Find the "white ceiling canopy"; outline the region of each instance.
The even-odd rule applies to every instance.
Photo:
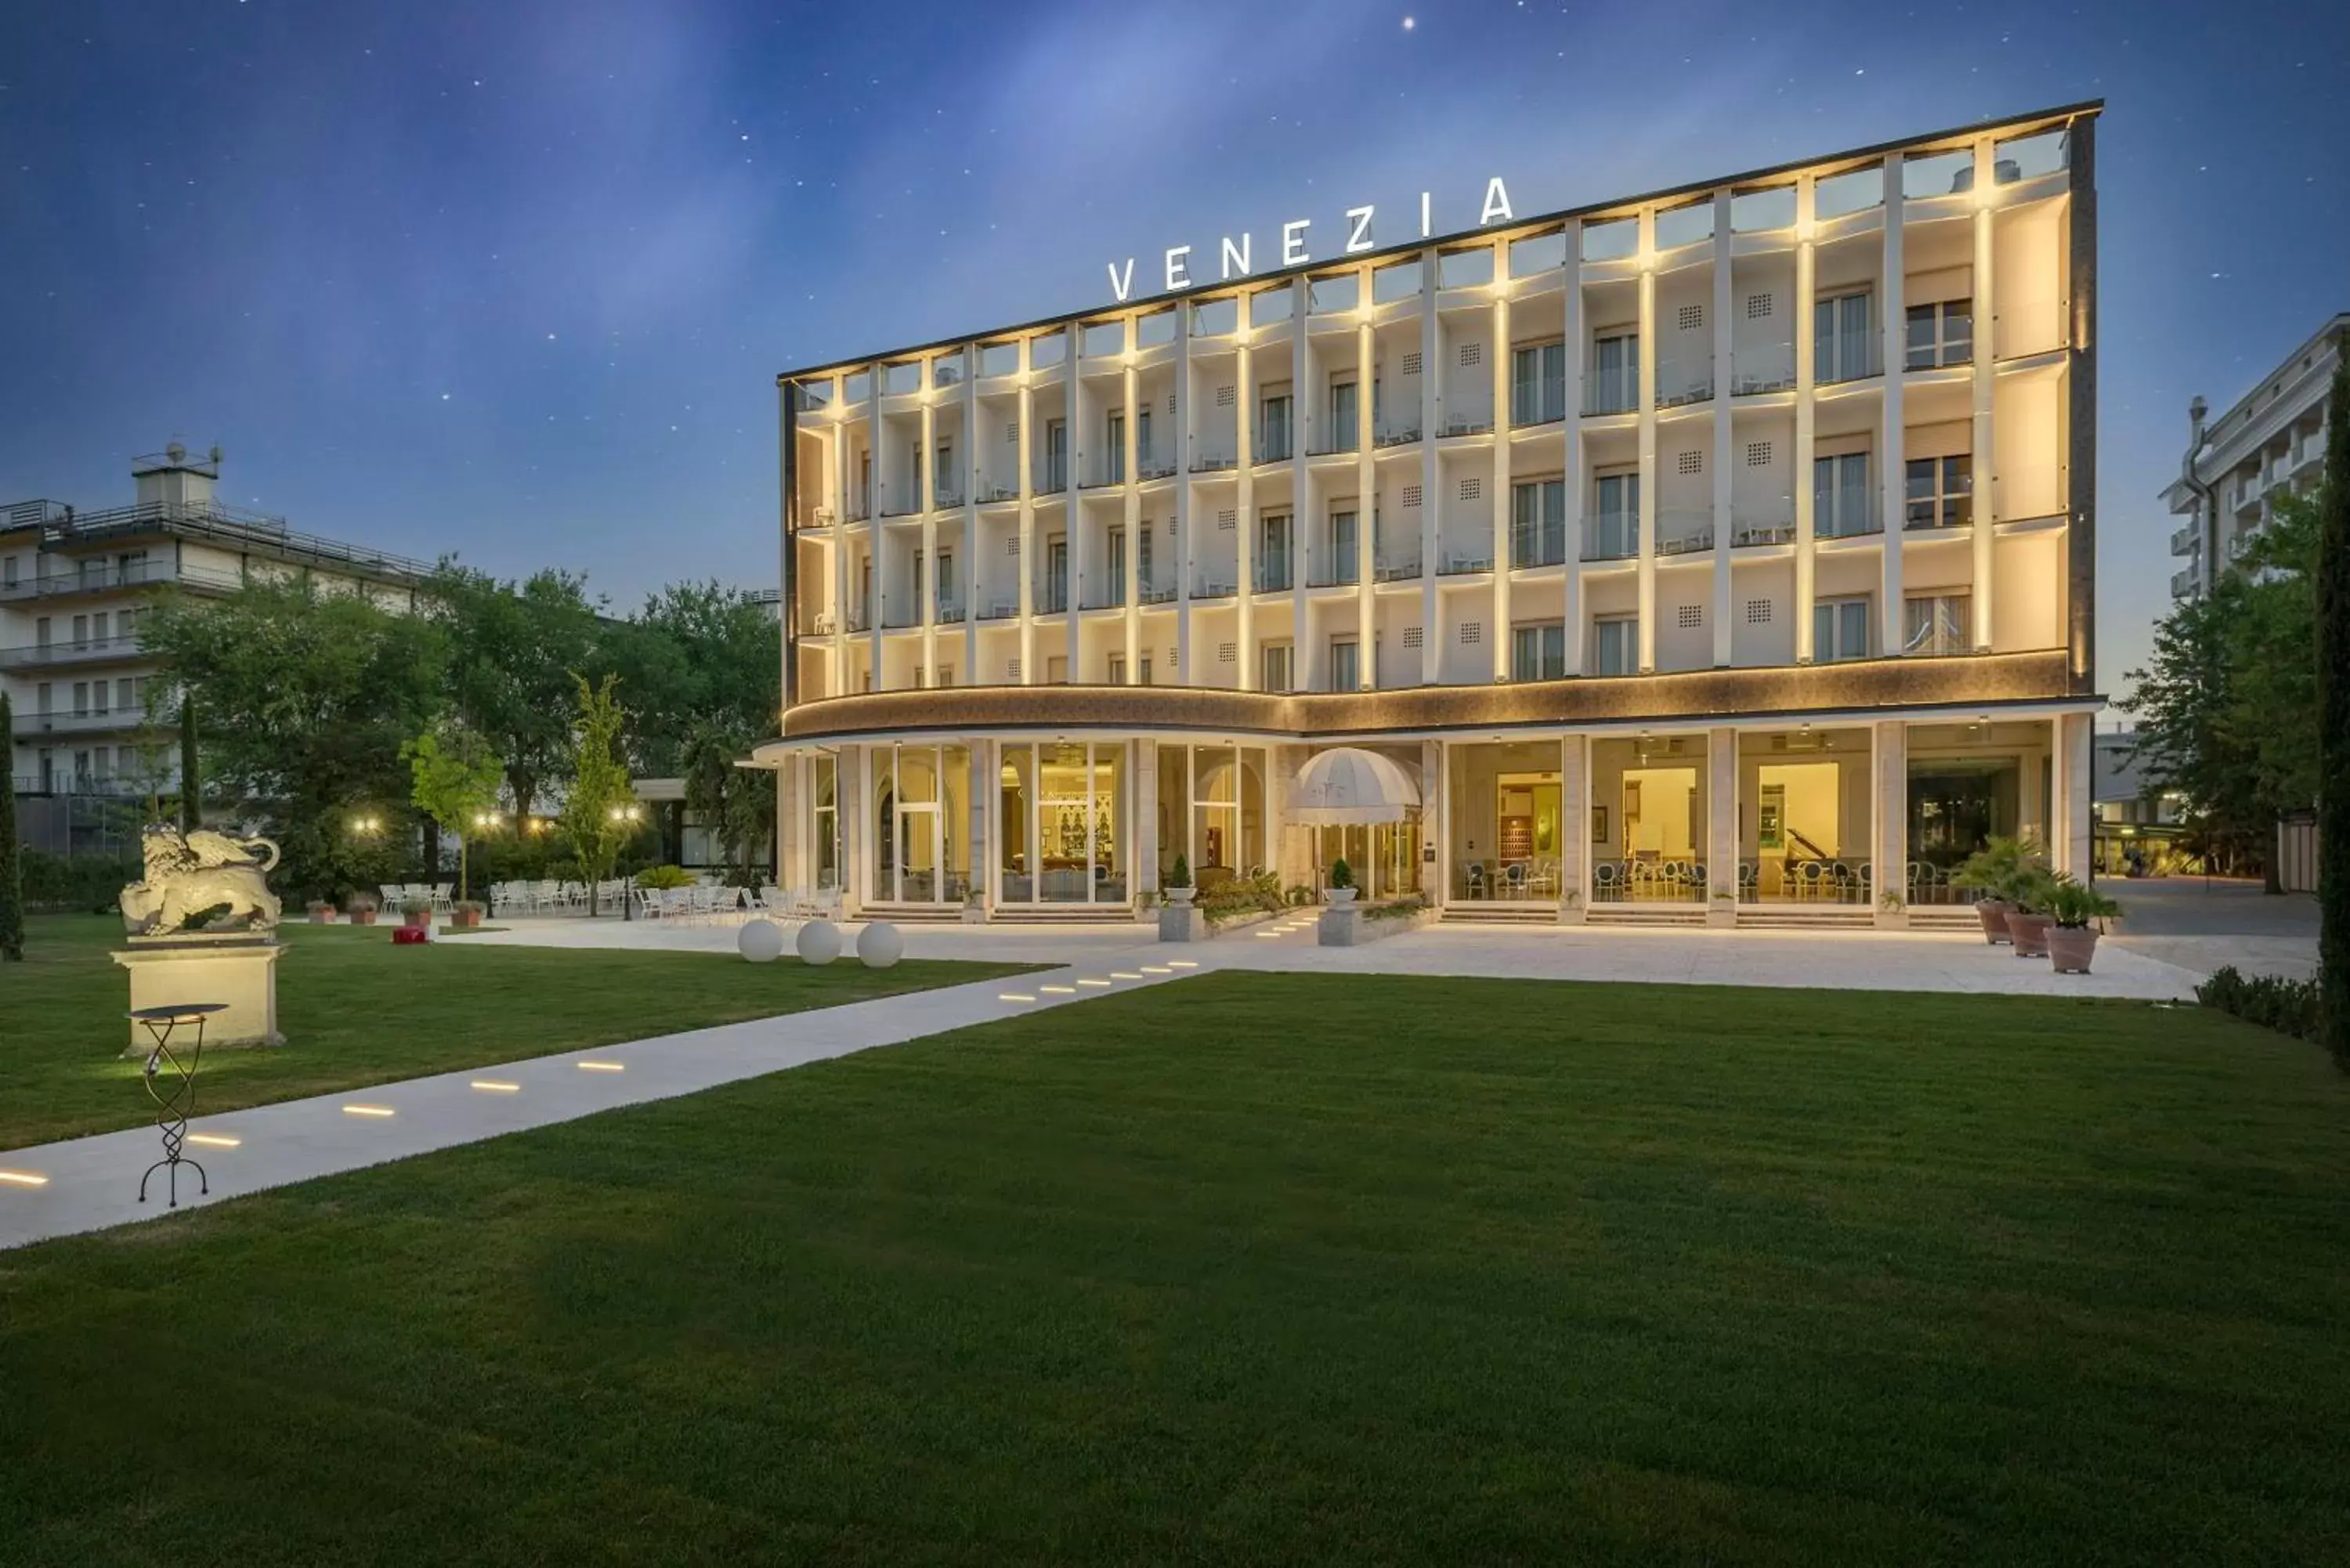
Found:
[[[1353,826],[1399,822],[1422,801],[1418,784],[1402,767],[1379,753],[1359,748],[1341,747],[1315,753],[1300,770],[1292,794],[1292,817],[1306,826]]]

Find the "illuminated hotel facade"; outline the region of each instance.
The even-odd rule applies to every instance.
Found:
[[[1985,834],[2033,833],[2063,869],[2088,867],[2094,627],[2095,220],[2093,102],[1581,209],[1249,273],[1202,246],[1187,270],[1233,274],[1144,297],[1155,257],[1136,266],[1114,307],[782,375],[784,733],[757,755],[778,773],[780,877],[794,888],[837,889],[850,912],[993,918],[1122,916],[1148,904],[1181,855],[1201,888],[1257,872],[1316,888],[1343,853],[1374,900],[1419,892],[1451,915],[1527,919],[1894,925],[1969,918],[1947,872]],[[1315,752],[1344,744],[1394,760],[1419,795],[1391,825],[1308,829],[1289,819],[1291,785]]]

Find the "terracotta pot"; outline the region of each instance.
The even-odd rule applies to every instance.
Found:
[[[2045,914],[2013,909],[2007,914],[2006,921],[2015,956],[2022,958],[2036,958],[2048,956],[2048,935],[2054,925],[2053,919]]]
[[[2003,901],[1984,898],[1974,904],[1987,944],[1994,945],[2008,941],[2010,938],[2007,919],[2009,908]]]
[[[2098,940],[2098,932],[2092,927],[2073,927],[2054,926],[2047,932],[2046,944],[2054,971],[2060,973],[2088,973]]]
[[[330,924],[334,922],[334,910],[328,906],[311,907],[307,911],[309,922],[316,924]]]
[[[349,919],[354,925],[371,926],[377,923],[378,910],[371,909],[358,909],[349,912]]]
[[[462,929],[478,929],[482,923],[483,912],[478,909],[457,909],[452,911],[451,920],[452,926]]]
[[[403,922],[406,927],[411,929],[421,929],[429,926],[432,918],[429,910],[418,912],[403,912]]]

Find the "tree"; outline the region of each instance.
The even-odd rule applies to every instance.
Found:
[[[198,747],[196,698],[192,687],[182,686],[178,723],[181,778],[180,808],[182,832],[193,832],[202,826],[202,804],[200,762]]]
[[[635,834],[639,818],[629,770],[619,753],[628,716],[614,695],[619,677],[608,673],[598,686],[591,686],[587,678],[575,672],[576,699],[571,775],[556,828],[572,851],[589,891],[589,914],[598,913],[598,885],[611,874],[620,850]]]
[[[418,735],[400,748],[411,769],[411,802],[456,837],[459,846],[459,899],[470,899],[468,843],[488,826],[486,819],[495,811],[505,766],[479,734],[452,719]]]
[[[0,961],[23,961],[23,896],[21,852],[17,836],[14,781],[0,788]],[[13,704],[7,694],[0,691],[0,737],[13,736]]]
[[[736,765],[760,739],[732,732],[714,723],[703,722],[690,734],[684,748],[684,805],[713,829],[738,885],[749,886],[752,855],[773,838],[776,796],[772,773]]]
[[[543,571],[518,584],[498,582],[484,574],[445,562],[430,589],[433,617],[447,631],[449,696],[459,716],[504,760],[505,780],[518,818],[531,815],[548,781],[563,770],[571,750],[572,670],[599,671],[604,657],[598,611],[586,597],[584,578],[558,571]]]
[[[442,713],[445,644],[442,628],[427,618],[388,611],[356,593],[328,592],[306,575],[285,580],[253,583],[221,599],[201,603],[166,592],[141,629],[142,641],[157,651],[178,684],[203,691],[213,805],[257,825],[283,847],[282,886],[293,894],[329,896],[390,878],[403,869],[405,834],[361,835],[350,830],[354,817],[400,819],[411,780],[400,748]]]
[[[2316,795],[2319,814],[2320,1028],[2337,1065],[2350,1071],[2350,343],[2339,345],[2345,357],[2333,380],[2316,546],[2315,637],[2316,720],[2319,751]]]
[[[712,727],[739,737],[772,738],[777,733],[782,648],[780,627],[763,605],[748,594],[712,583],[673,585],[650,597],[638,616],[612,629],[612,666],[623,676],[633,697],[629,753],[643,776],[674,776],[683,773],[687,743],[700,728]]]

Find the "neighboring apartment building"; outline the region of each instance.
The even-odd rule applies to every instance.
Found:
[[[158,589],[173,586],[198,596],[229,593],[252,578],[307,572],[330,587],[362,590],[385,604],[408,607],[432,570],[431,565],[290,531],[283,520],[230,506],[214,498],[222,455],[217,448],[199,457],[175,442],[163,452],[133,460],[137,498],[128,505],[91,513],[43,499],[0,505],[0,680],[15,702],[10,769],[16,792],[54,795],[133,794],[177,786],[174,711],[150,714],[157,668],[138,632]]]
[[[2240,556],[2269,518],[2277,494],[2314,491],[2322,472],[2330,386],[2350,337],[2350,312],[2334,317],[2215,422],[2206,425],[2208,405],[2199,395],[2189,404],[2190,438],[2178,477],[2163,493],[2170,513],[2185,520],[2171,533],[2170,554],[2185,562],[2170,579],[2173,597],[2196,597],[2208,591],[2217,573]]]
[[[1898,922],[1929,909],[1965,918],[1948,870],[1987,834],[2035,833],[2067,869],[2089,864],[2094,583],[2095,216],[2093,102],[1408,244],[1232,275],[1066,317],[785,373],[782,396],[785,725],[759,760],[778,769],[783,877],[903,917],[976,907],[996,917],[1130,912],[1183,857],[1202,885],[1263,869],[1313,886],[1343,853],[1373,898],[1420,891],[1450,911],[1529,919]],[[1396,821],[1308,830],[1291,817],[1291,787],[1314,753],[1344,744],[1394,763]]]

